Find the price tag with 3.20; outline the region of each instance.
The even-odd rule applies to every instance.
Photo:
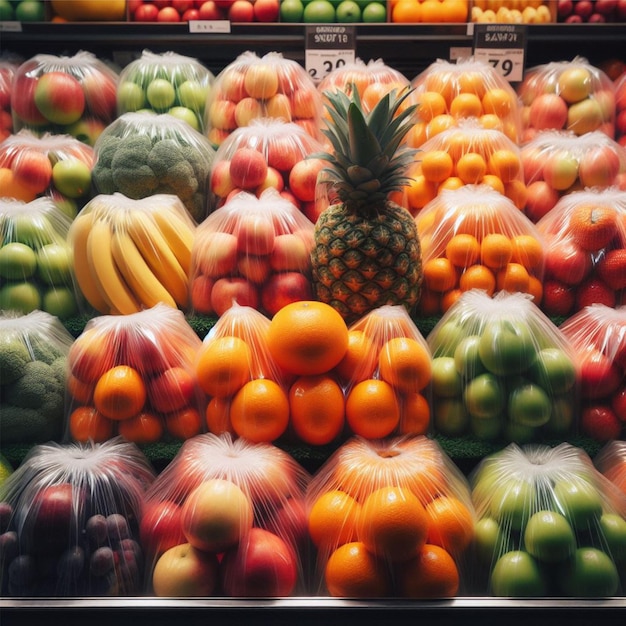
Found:
[[[355,55],[354,50],[306,50],[305,60],[306,69],[316,83],[321,80],[332,71],[355,61]]]

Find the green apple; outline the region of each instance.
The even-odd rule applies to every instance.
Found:
[[[175,88],[169,80],[162,78],[156,78],[147,85],[146,94],[147,100],[151,107],[158,111],[165,111],[174,105],[176,98],[176,93]]]
[[[535,497],[535,489],[533,484],[528,480],[521,478],[513,478],[499,483],[492,493],[490,504],[490,513],[500,524],[517,531],[522,531],[529,517]]]
[[[143,108],[146,103],[145,93],[141,86],[131,81],[124,81],[118,86],[117,97],[118,106],[122,112],[134,112]]]
[[[303,17],[303,22],[308,23],[330,23],[335,22],[335,9],[332,4],[332,3],[327,0],[312,0],[304,6]]]
[[[547,423],[550,417],[552,407],[550,398],[541,386],[529,381],[524,381],[513,388],[508,395],[507,408],[508,416],[514,422],[526,426],[536,428],[542,426]]]
[[[177,95],[178,101],[181,105],[201,114],[204,110],[209,91],[209,87],[203,85],[199,82],[192,79],[188,79],[181,83],[177,89]]]
[[[60,287],[56,286],[44,292],[42,299],[42,309],[46,312],[61,319],[66,319],[78,314],[78,308],[75,295],[71,288],[67,287]]]
[[[535,428],[530,426],[507,420],[504,426],[504,437],[507,441],[514,442],[521,445],[524,444],[529,443],[536,439],[537,433]]]
[[[371,1],[362,9],[362,19],[364,23],[373,23],[386,22],[387,18],[387,10],[383,2]]]
[[[555,563],[568,559],[576,549],[576,539],[573,529],[565,517],[559,513],[551,510],[540,510],[531,516],[524,532],[524,545],[527,551],[540,562]]]
[[[302,0],[282,0],[280,4],[280,22],[293,23],[302,22],[303,18],[304,6]]]
[[[588,481],[571,476],[561,478],[554,482],[553,491],[556,504],[576,531],[588,530],[596,524],[602,515],[602,498],[596,486]]]
[[[455,363],[454,358],[450,356],[440,356],[432,359],[431,384],[432,393],[435,397],[444,398],[450,398],[460,396],[463,387],[461,377],[458,372]]]
[[[49,285],[67,285],[71,283],[72,276],[71,269],[72,266],[71,253],[69,246],[63,243],[52,243],[41,247],[37,253],[37,275],[43,282]]]
[[[480,358],[478,351],[478,347],[480,340],[480,335],[468,335],[459,341],[454,351],[453,357],[455,362],[456,368],[460,375],[465,379],[471,379],[485,372],[485,368]]]
[[[435,327],[429,336],[428,340],[432,353],[434,357],[445,356],[453,357],[457,346],[462,339],[467,334],[461,325],[454,320],[450,319]]]
[[[55,232],[51,223],[47,216],[41,213],[36,214],[26,212],[13,217],[13,239],[34,249],[53,242]]]
[[[470,430],[479,440],[486,441],[492,441],[501,437],[503,424],[501,416],[500,415],[490,418],[484,418],[472,416],[470,418]]]
[[[564,351],[558,348],[554,347],[552,348],[545,348],[539,351],[536,356],[528,371],[528,377],[533,381],[544,388],[548,393],[555,394],[562,394],[572,389],[576,381],[576,368],[570,356]]]
[[[9,282],[0,288],[0,310],[14,310],[25,314],[41,308],[41,296],[36,286],[29,282]]]
[[[481,562],[490,564],[496,558],[505,551],[504,546],[507,544],[506,533],[503,533],[501,528],[497,521],[491,517],[484,517],[477,521],[474,527],[474,537],[473,542],[477,557]]]
[[[499,597],[537,597],[544,596],[547,592],[547,583],[543,572],[538,562],[527,552],[520,550],[513,550],[502,555],[493,567],[490,584],[493,595]]]
[[[506,395],[504,386],[501,380],[496,376],[490,373],[484,373],[471,380],[465,387],[463,394],[463,399],[468,412],[472,417],[488,419],[497,417],[501,415],[506,405]]]
[[[531,332],[525,324],[512,322],[505,320],[497,320],[488,324],[482,333],[479,345],[479,355],[487,370],[497,375],[506,376],[521,373],[528,369],[535,357],[536,351],[535,342]]]
[[[71,198],[80,198],[87,195],[91,190],[91,171],[88,165],[81,160],[76,158],[68,158],[57,161],[52,168],[52,176],[53,184],[60,193]]]
[[[623,565],[626,564],[626,519],[615,513],[604,513],[600,519],[600,529],[608,548],[608,552],[614,561]]]
[[[335,9],[336,21],[339,23],[353,23],[361,21],[361,9],[358,3],[354,0],[343,0],[338,4],[337,4]]]
[[[614,562],[604,551],[589,546],[578,548],[575,552],[567,567],[560,569],[559,586],[564,594],[573,597],[606,597],[613,596],[617,593],[619,586],[619,575]]]
[[[34,274],[37,267],[37,256],[34,250],[29,246],[25,244],[17,242],[10,242],[0,248],[0,277],[10,280],[23,280],[29,278]]]
[[[546,429],[550,434],[561,438],[571,431],[574,420],[574,404],[575,400],[569,395],[554,397],[551,404],[550,419],[546,425]]]
[[[469,417],[461,397],[452,397],[450,398],[441,398],[434,404],[433,411],[433,415],[435,428],[440,434],[451,437],[458,436],[466,432],[469,422]]]
[[[176,106],[171,108],[166,112],[170,115],[185,122],[196,131],[200,131],[201,129],[200,122],[197,114],[191,109],[184,106]]]

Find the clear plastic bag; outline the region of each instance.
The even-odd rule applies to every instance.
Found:
[[[195,222],[178,196],[171,194],[153,194],[141,199],[133,199],[118,192],[109,195],[100,194],[91,199],[69,227],[68,239],[72,252],[77,283],[90,306],[100,314],[132,314],[150,308],[160,303],[186,311],[190,306],[189,276],[191,265],[191,255],[196,226]]]
[[[574,353],[564,335],[525,293],[500,291],[492,297],[483,291],[474,289],[464,293],[443,316],[427,336],[427,341],[432,353],[432,381],[434,429],[437,434],[452,437],[470,435],[480,440],[502,440],[521,444],[551,438],[563,438],[575,431],[575,412],[578,399],[577,372]]]
[[[276,189],[268,188],[258,197],[248,192],[240,191],[212,213],[198,226],[193,244],[190,275],[192,308],[196,313],[221,316],[235,302],[243,306],[249,306],[271,316],[288,302],[312,299],[310,252],[312,248],[314,225],[290,200],[281,196]]]
[[[0,439],[3,444],[20,443],[41,443],[50,440],[60,440],[63,434],[64,409],[67,360],[73,338],[57,318],[42,311],[36,310],[24,315],[19,315],[4,311],[0,317],[0,387],[1,391],[0,412],[2,416],[0,423]]]
[[[4,140],[13,133],[13,122],[11,108],[11,86],[14,74],[21,63],[20,58],[9,54],[2,54],[0,57],[0,142]]]
[[[155,114],[151,112],[130,112],[120,116],[105,129],[94,146],[96,160],[92,173],[95,190],[102,194],[122,193],[130,198],[139,199],[156,194],[173,194],[179,197],[194,220],[200,222],[206,216],[208,209],[209,175],[215,152],[207,138],[188,124],[168,114]]]
[[[116,94],[118,75],[114,69],[90,52],[80,51],[71,56],[61,56],[46,54],[38,54],[22,63],[16,71],[12,81],[11,104],[14,129],[28,128],[36,133],[69,134],[92,146],[99,135],[116,117]]]
[[[191,127],[200,132],[204,132],[205,107],[214,78],[213,74],[197,59],[170,51],[162,53],[155,53],[144,49],[141,55],[126,65],[120,72],[117,89],[117,114],[121,116],[125,113],[148,109],[156,113],[168,113],[189,123]]]
[[[102,442],[119,435],[137,444],[185,440],[205,431],[203,418],[204,406],[194,369],[194,361],[202,341],[187,322],[182,312],[162,303],[151,308],[134,314],[119,316],[100,315],[90,319],[82,332],[75,340],[68,355],[65,436],[67,440],[81,442],[91,441]]]
[[[313,594],[368,599],[391,597],[431,599],[454,597],[466,588],[466,558],[473,538],[474,512],[466,479],[435,441],[424,436],[405,436],[370,441],[357,437],[350,439],[335,451],[313,476],[307,488],[306,497],[309,536],[314,547],[314,571]]]
[[[219,146],[233,130],[249,124],[255,118],[278,118],[302,126],[308,134],[317,140],[321,140],[319,126],[322,110],[321,96],[312,79],[301,64],[276,52],[269,52],[262,56],[247,50],[224,68],[216,77],[206,108],[206,134],[214,146]]]
[[[179,452],[152,484],[147,493],[145,511],[141,527],[142,546],[146,552],[146,582],[149,593],[160,596],[284,597],[304,592],[308,559],[304,495],[310,476],[290,455],[269,443],[254,443],[241,438],[234,439],[228,434],[217,435],[208,433],[185,442]]]
[[[71,220],[51,198],[42,197],[28,202],[17,200],[0,200],[0,309],[28,313],[39,309],[62,319],[67,319],[87,310],[76,279],[71,249],[68,240],[68,236]]]
[[[626,410],[624,404],[624,395],[626,391],[626,306],[612,308],[602,304],[590,304],[566,319],[559,328],[571,346],[576,360],[581,400],[578,410],[579,429],[582,434],[602,443],[612,439],[625,439]]]
[[[620,490],[620,491],[626,498],[626,441],[611,440],[605,443],[593,459],[595,467]]]
[[[3,549],[0,559],[0,580],[3,597],[38,597],[135,596],[142,592],[144,575],[143,551],[139,542],[139,529],[145,492],[154,479],[154,472],[146,458],[136,446],[118,438],[105,443],[68,444],[48,443],[34,446],[0,490],[0,507],[4,513],[0,539]]]
[[[616,117],[615,138],[620,145],[626,146],[626,74],[622,74],[618,78],[614,80],[615,95],[616,101],[616,109],[615,113]]]
[[[544,245],[543,238],[536,227],[511,200],[487,185],[466,185],[454,190],[444,190],[417,214],[416,219],[422,250],[424,284],[417,310],[423,316],[439,315],[446,312],[461,294],[471,289],[482,289],[490,295],[500,291],[529,293],[537,305],[541,302],[544,265]]]
[[[610,188],[591,188],[571,193],[559,199],[556,204],[537,224],[537,228],[542,234],[545,244],[544,296],[540,307],[550,316],[568,316],[593,303],[600,303],[613,307],[625,303],[624,296],[626,288],[626,192],[610,186]]]
[[[472,498],[478,519],[475,530],[473,571],[475,593],[500,597],[589,597],[598,598],[615,596],[623,593],[624,544],[623,537],[611,529],[624,527],[626,508],[615,497],[615,487],[595,469],[585,450],[562,442],[555,447],[539,444],[520,446],[512,444],[482,460],[469,476],[472,489]]]

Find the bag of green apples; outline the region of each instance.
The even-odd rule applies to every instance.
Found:
[[[513,443],[483,459],[469,476],[477,519],[473,547],[475,592],[500,597],[608,597],[622,594],[626,561],[626,502],[620,498],[614,485],[594,468],[592,461],[585,451],[568,443],[561,443],[554,447],[539,443],[520,446]]]
[[[306,520],[304,506],[304,496],[310,475],[286,452],[270,443],[257,443],[225,434],[206,433],[188,440],[148,489],[140,532],[141,545],[146,555],[146,584],[148,593],[159,596],[184,597],[202,596],[251,597],[282,597],[304,592],[307,554]]]
[[[306,491],[306,506],[308,530],[314,553],[312,590],[314,594],[345,598],[413,598],[428,599],[453,597],[466,590],[467,558],[473,538],[475,517],[467,480],[436,441],[423,435],[404,435],[370,441],[356,436],[343,443],[313,475]]]
[[[141,592],[143,585],[143,554],[139,541],[139,528],[145,491],[154,479],[154,471],[141,451],[133,444],[118,438],[104,443],[43,443],[32,448],[19,466],[0,488],[0,542],[2,549],[0,560],[0,586],[3,597],[38,597],[135,596]]]
[[[60,440],[63,434],[63,427],[67,358],[73,342],[73,338],[58,318],[43,311],[35,310],[26,315],[4,310],[0,316],[0,415],[0,440],[3,446],[18,443],[39,443],[51,440]]]
[[[490,297],[485,291],[473,289],[462,294],[437,323],[426,338],[432,353],[432,385],[435,433],[452,437],[468,435],[484,441],[500,440],[522,443],[548,438],[562,438],[573,432],[575,413],[578,394],[576,369],[573,352],[560,330],[544,315],[526,293],[501,291]]]

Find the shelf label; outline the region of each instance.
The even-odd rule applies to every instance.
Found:
[[[490,64],[509,82],[519,82],[523,79],[527,29],[524,24],[474,24],[474,58]]]
[[[356,45],[355,26],[334,25],[327,25],[306,26],[305,49],[305,67],[315,82],[319,82],[332,71],[349,63],[354,63],[356,56],[355,51]]]
[[[228,20],[189,20],[189,33],[231,33],[231,22]]]
[[[21,21],[0,21],[0,32],[4,31],[7,32],[22,32],[22,25]]]

